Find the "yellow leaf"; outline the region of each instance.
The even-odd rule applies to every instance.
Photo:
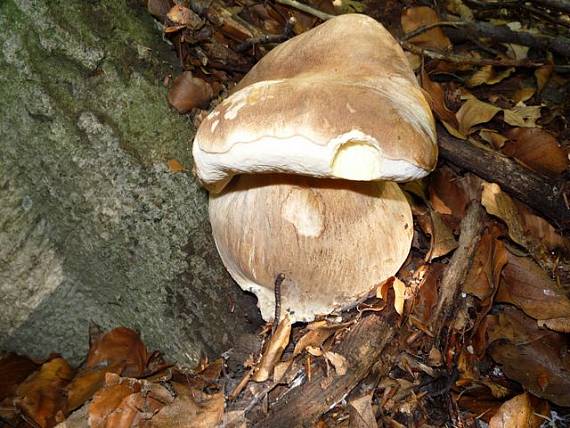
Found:
[[[456,114],[459,125],[459,131],[466,135],[470,134],[472,132],[472,128],[476,125],[490,121],[501,109],[491,104],[480,101],[475,97],[470,98],[464,103]]]
[[[408,8],[401,16],[401,24],[405,33],[411,32],[421,27],[439,22],[439,18],[434,10],[426,6]],[[440,27],[436,27],[422,33],[410,39],[411,42],[419,46],[444,50],[449,50],[452,46],[451,42]]]
[[[496,71],[494,67],[489,65],[483,67],[477,71],[467,79],[466,84],[468,87],[472,87],[479,86],[483,84],[492,85],[498,83],[508,77],[513,73],[515,69],[511,67],[500,71]]]
[[[513,108],[509,110],[507,109],[503,110],[504,114],[504,121],[510,125],[514,126],[523,127],[536,127],[536,120],[540,118],[541,112],[540,113],[541,106],[527,106],[521,103],[519,103],[523,105],[518,105]]]

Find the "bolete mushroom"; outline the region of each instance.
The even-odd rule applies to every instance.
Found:
[[[408,181],[424,177],[435,167],[437,152],[434,120],[429,107],[401,48],[382,25],[365,15],[349,14],[336,17],[276,47],[257,63],[237,86],[232,94],[214,109],[200,125],[194,141],[193,152],[197,177],[210,192],[210,219],[217,248],[228,271],[241,287],[256,294],[263,319],[273,319],[275,277],[281,273],[285,276],[281,292],[281,304],[293,321],[309,321],[316,316],[352,305],[367,294],[372,288],[397,272],[409,253],[413,232],[413,220],[408,202],[395,181]]]

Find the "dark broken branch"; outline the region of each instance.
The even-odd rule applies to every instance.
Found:
[[[484,226],[483,218],[484,220],[485,211],[479,202],[474,201],[469,207],[461,223],[459,240],[459,244],[453,255],[440,283],[438,302],[432,316],[431,323],[432,331],[437,341],[443,341],[444,337],[441,334],[443,328],[453,316],[456,301],[472,263]]]
[[[375,364],[379,362],[385,365],[388,370],[391,365],[390,358],[386,358],[386,348],[393,340],[398,330],[395,312],[391,306],[386,308],[385,313],[377,314],[372,314],[364,318],[348,333],[344,339],[333,351],[345,357],[348,362],[347,372],[343,375],[329,373],[328,377],[325,373],[316,370],[310,380],[288,391],[286,395],[271,406],[268,414],[264,417],[256,418],[253,427],[270,427],[279,428],[303,426],[311,426],[315,420],[343,399],[370,371]]]
[[[488,22],[471,22],[461,27],[466,33],[475,36],[491,38],[493,41],[501,43],[512,43],[539,49],[544,50],[548,50],[566,56],[570,56],[570,38],[559,36],[555,37],[551,36],[536,34],[532,34],[528,32],[518,31],[514,31],[506,26],[496,26],[489,23]]]
[[[498,60],[482,58],[477,58],[464,55],[458,55],[450,53],[445,53],[429,49],[421,48],[407,41],[400,41],[402,48],[417,55],[425,56],[429,58],[457,64],[466,64],[483,66],[487,65],[507,67],[540,67],[545,64],[541,62],[534,62],[526,60],[514,60],[504,59]]]
[[[553,10],[555,10],[566,13],[570,13],[570,2],[567,0],[530,0],[531,3],[539,5],[547,8]]]
[[[558,227],[565,229],[570,227],[570,207],[566,204],[570,197],[570,183],[562,181],[556,182],[550,181],[531,171],[514,161],[491,149],[487,149],[483,146],[477,146],[471,142],[458,139],[450,135],[442,126],[438,126],[438,139],[441,157],[454,165],[474,173],[484,179],[498,184],[505,191],[530,207]]]

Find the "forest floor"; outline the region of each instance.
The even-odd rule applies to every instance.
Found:
[[[426,179],[402,185],[414,210],[415,230],[412,251],[397,276],[378,286],[366,301],[351,310],[309,323],[290,324],[285,318],[273,332],[270,325],[260,327],[261,346],[252,350],[249,358],[236,366],[226,364],[225,355],[203,361],[193,370],[176,366],[157,352],[149,353],[137,332],[121,327],[107,332],[91,329],[89,354],[81,367],[75,369],[57,354],[41,361],[9,353],[0,360],[0,426],[65,427],[212,427],[216,426],[415,427],[557,427],[570,426],[570,358],[568,344],[570,325],[570,242],[565,234],[570,227],[570,187],[569,182],[570,118],[570,4],[559,0],[504,1],[448,0],[423,5],[412,1],[380,0],[327,0],[258,2],[254,0],[195,0],[174,5],[168,0],[147,0],[147,9],[162,27],[165,41],[176,50],[184,75],[164,77],[171,105],[198,125],[207,112],[227,96],[236,82],[271,48],[337,14],[362,12],[380,21],[402,45],[437,118],[440,159],[437,169]],[[172,158],[168,164],[173,174],[188,171],[192,168]]]

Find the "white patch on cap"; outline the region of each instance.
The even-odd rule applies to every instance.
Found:
[[[317,194],[311,188],[293,187],[288,194],[283,204],[281,212],[283,218],[294,226],[298,234],[304,236],[313,238],[320,236],[324,229],[324,213],[325,207]]]

